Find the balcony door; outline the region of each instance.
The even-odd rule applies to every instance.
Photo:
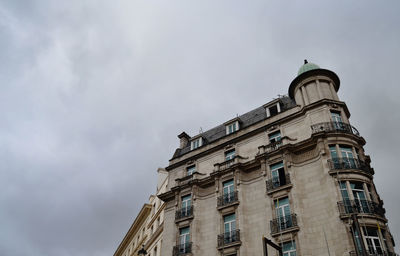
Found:
[[[272,182],[273,188],[277,188],[278,187],[286,184],[286,179],[285,175],[283,162],[279,162],[270,166],[272,177]]]
[[[357,207],[359,212],[368,213],[370,212],[369,209],[367,200],[365,192],[363,187],[363,183],[359,182],[350,182],[350,188],[351,188],[355,203],[356,207]]]
[[[356,164],[355,163],[353,151],[351,147],[344,146],[340,146],[340,150],[342,158],[343,158],[343,162],[346,168],[356,168]]]
[[[336,123],[341,123],[343,122],[341,116],[340,112],[331,112],[332,121]]]
[[[187,195],[182,197],[182,201],[181,206],[182,216],[188,216],[190,215],[191,199],[191,195]]]
[[[224,243],[230,243],[236,241],[236,219],[235,214],[231,214],[223,217],[224,221]]]
[[[279,199],[275,201],[275,208],[278,219],[279,226],[279,230],[282,230],[292,227],[292,221],[290,209],[289,201],[287,197],[285,198]]]
[[[372,255],[383,255],[383,251],[381,243],[379,238],[378,231],[377,229],[369,227],[367,227],[366,230],[365,240],[366,240],[368,248],[368,252]]]
[[[224,203],[229,203],[233,201],[234,201],[234,179],[223,182],[223,197]]]
[[[190,241],[190,228],[188,227],[184,227],[186,228],[182,228],[178,231],[180,231],[179,242],[180,240],[179,252],[182,253],[186,253],[188,245]]]

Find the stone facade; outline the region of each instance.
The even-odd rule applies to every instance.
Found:
[[[337,93],[340,85],[339,78],[334,72],[306,63],[289,87],[289,96],[279,98],[207,132],[191,137],[185,133],[179,135],[180,145],[166,169],[168,173],[168,184],[165,192],[157,196],[165,202],[163,240],[161,250],[163,256],[188,255],[202,256],[225,255],[240,255],[245,256],[264,255],[263,236],[283,248],[284,255],[394,255],[394,242],[387,225],[382,202],[373,183],[374,170],[370,166],[370,158],[364,151],[365,140],[349,122],[350,113],[345,103],[339,100]],[[276,250],[267,245],[267,255],[279,255]]]

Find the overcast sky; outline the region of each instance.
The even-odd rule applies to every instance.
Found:
[[[392,234],[400,247],[400,222],[398,150],[400,143],[399,83],[400,37],[400,2],[396,1],[309,1],[171,1],[96,0],[56,1],[0,0],[0,110],[0,256],[95,256],[112,255],[148,196],[155,192],[157,167],[165,167],[179,143],[176,136],[183,131],[195,136],[201,127],[206,130],[262,105],[280,94],[287,94],[288,87],[305,59],[337,73],[341,80],[340,99],[346,102],[352,115],[351,122],[366,140],[365,152],[371,155],[375,183],[386,208]]]

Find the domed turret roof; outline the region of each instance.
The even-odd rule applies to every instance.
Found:
[[[301,66],[298,72],[298,76],[308,71],[316,69],[320,69],[321,68],[317,65],[313,63],[310,63],[306,60],[304,60],[304,62],[305,64]]]

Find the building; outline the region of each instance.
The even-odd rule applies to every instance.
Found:
[[[165,204],[156,196],[165,192],[168,184],[167,173],[164,169],[160,168],[158,170],[158,179],[156,195],[151,195],[148,203],[144,204],[141,210],[136,218],[114,254],[114,256],[138,256],[138,252],[143,248],[147,251],[147,256],[161,256],[161,249],[163,230],[164,212]]]
[[[192,137],[184,132],[179,135],[180,144],[166,168],[168,172],[168,184],[165,192],[157,196],[165,202],[163,243],[161,248],[163,256],[189,255],[202,256],[227,255],[239,255],[244,256],[265,255],[263,237],[282,247],[285,256],[302,255],[394,255],[394,242],[388,227],[382,200],[378,194],[373,181],[375,171],[370,165],[371,159],[364,151],[365,140],[349,121],[350,113],[345,103],[339,100],[337,93],[341,82],[334,72],[305,61],[294,80],[290,83],[288,96],[283,96],[214,128]],[[273,246],[266,246],[268,255],[278,255]]]

